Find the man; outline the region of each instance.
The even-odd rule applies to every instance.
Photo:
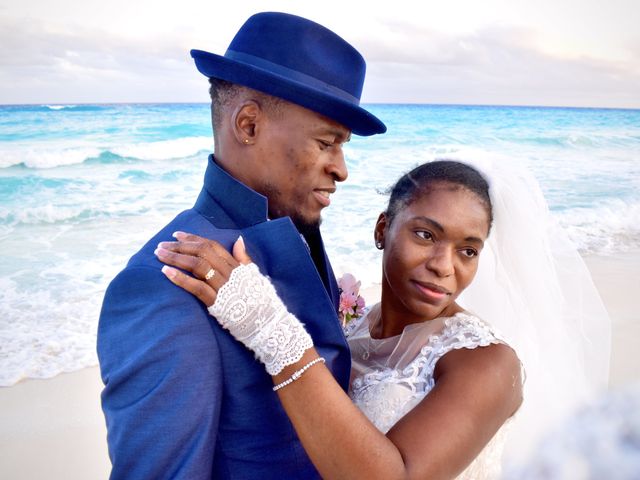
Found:
[[[318,230],[321,210],[329,205],[336,183],[345,180],[348,173],[341,148],[351,134],[370,135],[387,130],[381,121],[358,106],[366,67],[359,53],[334,33],[306,19],[281,13],[263,13],[252,16],[237,33],[224,57],[197,50],[191,51],[200,72],[210,78],[215,147],[209,159],[202,192],[193,208],[180,214],[137,253],[107,289],[98,330],[98,351],[105,388],[101,397],[107,422],[110,455],[113,465],[112,478],[140,479],[179,478],[191,479],[214,478],[314,478],[318,475],[305,453],[272,388],[271,379],[249,351],[220,328],[196,298],[171,284],[160,271],[161,267],[153,252],[159,242],[169,240],[177,229],[214,239],[229,248],[241,234],[251,256],[263,272],[269,275],[290,311],[303,320],[317,347],[345,390],[350,372],[350,356],[337,319],[338,288]]]

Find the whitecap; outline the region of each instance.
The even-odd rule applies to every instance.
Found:
[[[553,214],[567,232],[570,238],[583,254],[612,254],[640,249],[640,200],[626,200],[610,198],[593,207],[582,207],[567,209]]]
[[[165,160],[189,157],[199,154],[201,152],[213,152],[213,139],[210,137],[187,137],[170,140],[166,140],[153,142],[139,143],[110,148],[111,152],[122,157],[144,160]]]
[[[23,165],[28,168],[41,169],[80,164],[91,158],[97,158],[101,153],[101,148],[93,146],[85,146],[67,147],[54,144],[40,145],[34,146],[24,146],[20,145],[6,146],[0,150],[0,168],[6,168],[19,165]]]
[[[73,108],[76,106],[74,105],[45,105],[45,107],[51,110],[55,110],[55,111],[69,108]]]
[[[0,277],[0,386],[10,386],[25,378],[48,378],[64,372],[98,364],[95,351],[96,325],[95,319],[99,310],[100,297],[95,288],[90,289],[85,285],[77,285],[78,289],[73,292],[57,294],[45,289],[21,288],[12,280]]]

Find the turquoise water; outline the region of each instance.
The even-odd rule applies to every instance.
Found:
[[[46,377],[95,363],[95,334],[100,302],[107,283],[149,236],[180,211],[192,205],[200,188],[207,155],[212,149],[209,107],[203,104],[83,105],[0,106],[0,384],[11,384],[25,377]],[[540,182],[551,209],[582,253],[612,254],[640,248],[640,110],[404,105],[373,105],[368,107],[385,122],[389,129],[386,135],[364,138],[354,137],[345,149],[350,176],[333,197],[323,225],[327,247],[337,272],[351,271],[367,285],[377,281],[379,257],[372,243],[372,225],[385,203],[384,191],[404,171],[431,158],[496,154],[530,167]]]

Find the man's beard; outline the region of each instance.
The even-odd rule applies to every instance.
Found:
[[[314,222],[310,222],[295,218],[291,216],[291,218],[298,231],[304,236],[307,237],[315,233],[319,230],[322,220],[321,218]]]
[[[303,217],[301,213],[294,208],[290,209],[284,207],[276,200],[279,200],[281,196],[280,191],[272,185],[264,185],[263,190],[264,190],[263,195],[267,196],[269,207],[269,218],[272,219],[285,217],[289,217],[299,232],[305,237],[309,234],[313,234],[319,230],[322,220],[320,216],[315,220],[310,220]]]
[[[299,233],[306,237],[319,231],[320,226],[323,218],[319,217],[314,222],[302,217],[296,210],[287,212],[281,209],[277,209],[272,216],[270,212],[270,218],[276,218],[289,217]]]

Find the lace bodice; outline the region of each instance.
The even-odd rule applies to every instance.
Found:
[[[434,387],[434,371],[439,358],[455,349],[480,347],[496,343],[506,343],[490,326],[475,316],[465,313],[459,313],[452,317],[435,319],[431,321],[407,326],[401,335],[384,339],[372,339],[369,332],[369,315],[364,316],[348,325],[345,332],[352,352],[352,372],[350,394],[353,401],[377,428],[385,433],[401,418],[419,403]],[[501,457],[504,444],[505,427],[502,427],[481,453],[457,479],[495,479],[500,475]]]

